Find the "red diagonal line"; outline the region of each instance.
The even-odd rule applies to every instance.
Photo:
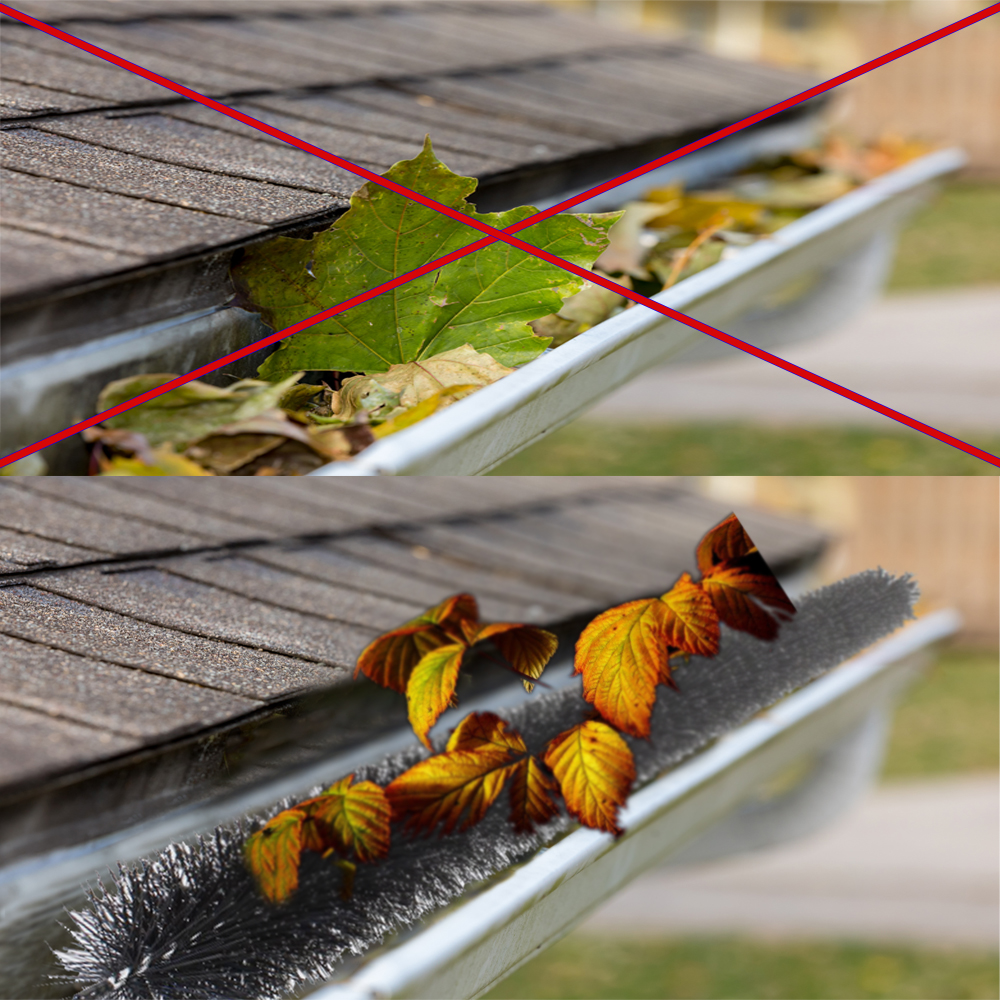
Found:
[[[536,247],[510,235],[556,213],[732,133],[746,127],[996,13],[1000,8],[998,3],[758,113],[650,163],[593,188],[503,230],[497,230],[444,205],[194,91],[0,3],[0,9],[26,23],[196,101],[443,213],[473,228],[493,234],[493,239],[481,240],[375,288],[176,379],[1,459],[0,467],[156,397],[290,335],[492,243],[498,239],[625,296],[722,341],[993,464],[1000,465],[1000,459],[972,445],[731,336]]]

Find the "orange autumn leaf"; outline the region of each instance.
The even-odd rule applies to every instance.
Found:
[[[518,833],[529,833],[558,814],[559,808],[554,796],[560,787],[536,757],[528,756],[513,764],[510,770],[510,798],[511,806],[510,819]]]
[[[747,632],[761,639],[772,640],[778,635],[781,621],[796,613],[796,609],[734,513],[730,515],[704,535],[697,551],[698,563],[703,575],[702,586],[714,605],[721,620],[732,628]]]
[[[709,574],[717,564],[739,558],[757,549],[735,514],[731,513],[721,522],[706,532],[697,547],[696,556],[698,567],[703,576]]]
[[[396,819],[407,818],[407,829],[432,831],[438,824],[443,824],[443,833],[449,833],[457,827],[464,830],[479,822],[502,791],[508,775],[509,755],[494,751],[454,751],[437,755],[415,765],[391,782],[386,789]]]
[[[685,572],[669,591],[661,597],[671,613],[666,622],[666,641],[672,647],[691,655],[714,656],[718,652],[720,635],[718,614],[711,600],[702,587]]]
[[[298,872],[302,846],[302,827],[307,815],[302,809],[294,808],[281,811],[261,829],[252,835],[244,845],[244,855],[247,866],[253,875],[262,894],[273,903],[283,903],[298,887]]]
[[[575,671],[583,675],[583,695],[608,721],[631,736],[648,737],[657,684],[676,686],[671,675],[670,656],[677,652],[708,657],[718,654],[720,641],[720,621],[764,639],[776,638],[780,621],[796,611],[735,515],[730,515],[703,536],[697,548],[697,560],[704,575],[698,582],[685,572],[663,597],[629,602],[598,615],[583,632],[576,646]]]
[[[351,895],[355,862],[375,861],[387,855],[389,848],[391,809],[383,789],[371,781],[354,782],[353,774],[338,781],[323,793],[280,812],[244,843],[244,859],[262,894],[272,902],[281,903],[296,890],[302,851],[313,851],[328,857],[343,870],[341,894],[347,899]],[[354,856],[354,860],[338,858],[337,854]]]
[[[618,811],[625,801],[636,774],[632,753],[622,737],[610,726],[603,722],[590,720],[561,733],[548,743],[543,760],[557,777],[568,811],[586,826],[606,831],[618,836],[624,831],[618,826]]]
[[[545,822],[558,813],[558,806],[551,794],[558,791],[558,785],[535,757],[526,756],[527,748],[521,736],[502,719],[489,711],[468,715],[454,731],[449,739],[446,750],[492,750],[508,754],[510,759],[523,758],[509,766],[511,809],[510,818],[518,832],[530,832],[535,825]]]
[[[502,719],[490,712],[469,714],[451,734],[446,750],[495,750],[508,753],[512,759],[521,755],[521,759],[509,766],[511,810],[510,819],[518,832],[530,832],[536,824],[544,823],[558,813],[558,806],[552,795],[558,792],[558,784],[535,757],[527,756],[527,748],[521,736]]]
[[[458,640],[464,637],[466,624],[478,623],[479,619],[478,603],[473,595],[465,593],[451,596],[434,608],[425,613],[444,633],[454,640]]]
[[[501,654],[522,677],[523,684],[528,691],[534,690],[532,679],[538,679],[556,651],[558,641],[555,635],[536,626],[508,623],[496,623],[483,626],[477,633],[474,641],[491,640]]]
[[[651,711],[656,696],[655,689],[662,676],[669,676],[668,642],[667,638],[672,612],[660,598],[651,598],[627,603],[600,614],[585,628],[576,645],[575,672],[583,675],[583,697],[598,709],[601,715],[622,731],[638,737],[648,737]]]
[[[494,750],[513,755],[526,754],[526,747],[522,738],[515,730],[511,729],[508,722],[491,712],[480,712],[467,715],[450,736],[446,746],[446,751],[465,751]]]
[[[771,640],[777,637],[781,622],[796,613],[796,609],[759,553],[754,552],[737,560],[720,564],[701,581],[705,591],[711,599],[722,621],[732,628],[747,632],[761,639]]]
[[[463,830],[479,822],[500,794],[510,774],[512,763],[527,750],[519,734],[504,720],[492,713],[485,712],[468,715],[451,735],[446,751],[418,763],[396,778],[385,790],[396,819],[406,818],[409,829],[430,831],[442,823],[444,833],[450,833],[457,826]]]
[[[364,781],[353,784],[353,774],[340,780],[319,796],[299,804],[321,836],[324,848],[332,848],[340,854],[348,857],[353,854],[360,862],[369,862],[385,857],[389,851],[391,810],[384,790],[374,782]],[[305,848],[315,850],[310,841]]]
[[[414,619],[393,630],[378,637],[363,650],[357,661],[355,677],[362,673],[382,686],[404,693],[413,670],[423,655],[437,647],[458,641],[464,641],[463,622],[478,623],[478,608],[475,598],[468,594],[456,594]]]
[[[555,651],[557,643],[555,636],[537,627],[516,623],[480,624],[476,599],[468,594],[454,595],[417,618],[377,638],[359,656],[355,676],[362,673],[384,686],[406,694],[411,725],[421,742],[430,749],[428,734],[442,713],[450,706],[457,704],[454,694],[465,651],[481,640],[491,640],[530,691]]]
[[[300,838],[302,852],[308,851],[325,854],[333,850],[328,834],[320,822],[305,808],[311,800],[299,803],[294,807],[305,812],[305,817],[302,823]]]
[[[380,685],[404,694],[411,672],[422,656],[430,649],[447,642],[445,638],[439,635],[433,625],[425,624],[407,625],[379,637],[363,650],[358,659],[355,671],[355,678],[361,672]]]

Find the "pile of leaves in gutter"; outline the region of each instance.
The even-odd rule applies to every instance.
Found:
[[[623,216],[612,229],[610,245],[593,269],[645,295],[652,296],[722,260],[729,259],[792,222],[878,176],[930,152],[931,146],[889,135],[865,147],[832,134],[819,146],[762,161],[731,177],[724,186],[687,191],[679,184],[647,190],[642,200],[626,203]],[[634,303],[602,286],[588,283],[577,295],[566,301],[558,313],[530,323],[537,334],[551,338],[555,347]]]
[[[242,380],[224,389],[195,380],[84,432],[84,439],[92,443],[91,474],[118,476],[151,475],[305,475],[328,462],[350,458],[378,439],[405,427],[514,370],[465,344],[429,359],[394,365],[384,374],[347,376],[335,390],[327,384],[303,384],[301,371],[279,381]],[[149,374],[118,380],[104,387],[96,406],[99,412],[173,379],[173,374]]]
[[[378,439],[409,426],[476,391],[633,304],[624,297],[505,244],[494,244],[285,339],[258,369],[259,380],[244,380],[223,389],[196,380],[83,433],[91,446],[91,475],[304,475],[330,461],[352,458]],[[686,192],[679,185],[653,189],[618,213],[557,215],[523,231],[522,239],[650,296],[738,252],[853,188],[928,151],[925,145],[889,137],[864,148],[833,136],[822,145],[751,167],[724,187]],[[281,329],[479,239],[478,232],[429,208],[371,183],[353,194],[350,209],[326,230],[306,239],[279,237],[248,249],[231,270],[239,304],[259,313],[273,329]],[[532,206],[481,215],[468,201],[477,180],[452,173],[435,155],[428,139],[418,157],[395,164],[385,176],[494,227],[503,228],[538,212]],[[172,374],[147,374],[110,382],[98,398],[97,413],[172,379]]]

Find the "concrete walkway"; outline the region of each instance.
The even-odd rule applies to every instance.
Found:
[[[807,343],[776,349],[775,354],[945,431],[1000,431],[1000,287],[887,296],[837,331]],[[603,401],[588,415],[649,421],[750,419],[770,423],[862,423],[895,426],[891,420],[761,361],[750,358],[733,349],[733,359],[695,365],[670,365],[650,371]]]
[[[837,939],[997,948],[1000,929],[998,914],[998,834],[1000,830],[1000,796],[997,775],[881,786],[835,824],[808,838],[752,854],[687,868],[662,868],[645,875],[620,893],[582,925],[581,931],[605,936],[624,935],[740,934],[774,938]]]

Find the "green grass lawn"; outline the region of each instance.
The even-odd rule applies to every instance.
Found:
[[[902,232],[894,268],[889,284],[890,291],[940,288],[1000,283],[1000,183],[956,181],[945,187],[937,198],[917,213]]]
[[[601,423],[583,418],[561,429],[506,462],[491,474],[498,475],[883,475],[996,475],[995,467],[913,430],[883,431],[860,427],[772,427],[735,423],[647,424]],[[968,435],[968,441],[994,454],[1000,452],[1000,435]]]
[[[998,997],[997,956],[944,951],[932,953],[916,949],[893,947],[877,948],[851,944],[766,943],[730,939],[695,938],[665,941],[605,941],[573,934],[509,977],[486,996],[495,1000],[546,1000],[550,998],[649,998],[657,1000],[784,998],[788,1000],[885,998],[889,1000],[959,1000]]]
[[[998,770],[1000,766],[1000,669],[998,650],[946,649],[934,667],[908,690],[896,712],[882,778],[890,780]]]
[[[758,998],[854,1000],[864,998],[957,1000],[1000,997],[997,954],[956,949],[937,950],[842,942],[763,942],[730,937],[704,937],[635,940],[598,938],[577,933],[552,947],[486,995],[493,1000],[597,998],[667,998],[735,1000]],[[996,650],[946,649],[934,667],[906,692],[896,713],[883,778],[888,781],[997,770],[1000,763],[998,748],[998,712],[1000,708],[1000,654]]]

